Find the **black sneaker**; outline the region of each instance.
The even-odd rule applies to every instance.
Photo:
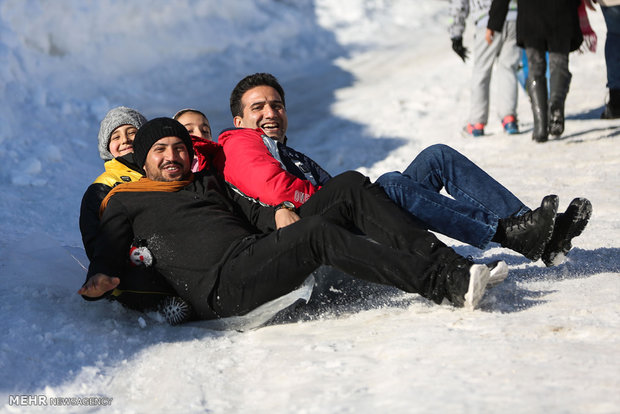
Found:
[[[192,317],[193,312],[189,304],[184,300],[177,296],[168,296],[160,302],[159,311],[170,325],[177,325],[190,320]]]
[[[498,225],[498,239],[501,245],[522,254],[527,258],[533,261],[538,260],[541,256],[547,243],[551,238],[554,226],[559,200],[557,195],[549,195],[543,198],[540,208],[534,210],[519,216],[500,219]]]
[[[545,265],[549,267],[560,264],[564,261],[565,255],[569,252],[572,247],[571,240],[581,234],[585,228],[591,216],[592,208],[590,201],[584,198],[575,198],[569,205],[566,211],[557,215],[553,232],[551,238],[547,244],[542,255],[542,259]]]

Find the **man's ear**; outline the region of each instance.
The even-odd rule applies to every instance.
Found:
[[[235,116],[233,119],[234,126],[238,128],[240,128],[242,125],[242,117],[240,116]]]

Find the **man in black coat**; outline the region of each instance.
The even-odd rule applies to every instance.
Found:
[[[491,276],[487,265],[477,265],[455,253],[392,202],[382,189],[357,172],[348,172],[335,177],[298,210],[301,220],[286,226],[277,226],[278,214],[295,207],[286,202],[276,207],[266,207],[250,201],[234,192],[216,175],[209,171],[192,176],[189,163],[193,156],[190,137],[183,126],[171,118],[155,118],[140,128],[134,142],[135,160],[146,171],[146,179],[117,186],[102,203],[102,222],[86,282],[78,293],[88,297],[100,297],[119,283],[129,246],[136,239],[145,240],[153,255],[153,265],[185,301],[191,304],[199,318],[206,319],[241,315],[300,286],[310,273],[322,265],[330,265],[357,278],[398,287],[404,291],[417,293],[437,303],[447,298],[454,306],[476,308]],[[353,228],[361,230],[365,235],[359,235]]]

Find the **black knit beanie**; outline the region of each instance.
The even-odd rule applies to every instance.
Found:
[[[150,120],[140,127],[136,135],[133,143],[134,151],[134,159],[138,167],[143,167],[148,153],[151,147],[159,140],[165,137],[173,136],[181,139],[184,143],[190,156],[190,161],[193,159],[194,153],[191,139],[189,133],[183,125],[174,119],[165,117],[161,117]]]

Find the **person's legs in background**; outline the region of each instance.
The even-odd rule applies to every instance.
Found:
[[[526,47],[526,52],[528,63],[528,78],[526,83],[526,87],[531,103],[534,124],[532,138],[535,142],[546,142],[548,139],[548,98],[546,76],[545,77],[546,67],[546,62],[545,51],[529,47]]]
[[[490,83],[493,64],[502,45],[503,40],[501,36],[495,37],[491,45],[487,44],[485,37],[485,29],[477,27],[474,36],[474,66],[472,72],[471,88],[470,109],[468,123],[466,127],[466,132],[475,137],[484,135],[484,127],[488,121],[489,103]]]
[[[569,59],[568,54],[549,52],[549,74],[550,92],[548,108],[549,134],[555,136],[561,135],[564,131],[564,109],[566,97],[568,93],[572,76],[569,71],[568,64]]]
[[[497,102],[497,112],[499,115],[505,131],[510,134],[514,134],[519,132],[516,113],[518,93],[518,86],[517,73],[521,57],[521,50],[516,43],[516,21],[506,21],[502,35],[504,39],[498,58],[496,71],[494,75],[497,81],[497,93],[494,94]]]
[[[605,45],[605,56],[607,72],[607,86],[609,89],[609,101],[606,106],[604,111],[601,115],[601,119],[611,119],[620,118],[620,6],[613,6],[609,7],[601,6],[607,29],[607,35]]]

